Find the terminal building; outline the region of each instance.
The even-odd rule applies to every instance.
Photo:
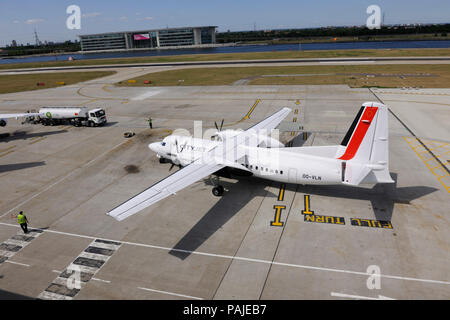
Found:
[[[98,34],[80,35],[81,51],[122,50],[145,49],[170,47],[189,46],[198,46],[202,45],[215,44],[216,40],[215,31],[218,26],[205,26],[201,27],[194,27],[172,28],[149,30],[104,33]]]

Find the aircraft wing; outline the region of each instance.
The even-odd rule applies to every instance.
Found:
[[[0,119],[11,118],[28,117],[32,116],[36,116],[43,115],[40,113],[19,113],[17,114],[0,114]]]
[[[244,143],[254,136],[254,130],[270,130],[275,128],[289,113],[292,109],[284,108],[245,131],[220,144],[213,149],[207,152],[201,157],[190,164],[152,186],[108,212],[107,215],[111,216],[117,220],[120,221],[169,196],[197,181],[227,166],[227,163],[233,162],[240,157],[238,150],[238,146]],[[258,139],[255,143],[258,144]]]
[[[115,208],[108,212],[107,215],[111,216],[117,220],[120,221],[165,198],[173,194],[195,182],[225,167],[212,161],[208,164],[204,163],[204,159],[198,159],[196,161],[181,169],[142,192]]]
[[[246,130],[248,131],[252,129],[255,130],[270,130],[276,128],[281,121],[291,112],[290,108],[285,107],[272,115]]]

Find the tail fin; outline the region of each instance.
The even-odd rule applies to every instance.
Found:
[[[342,168],[342,173],[343,183],[355,185],[362,183],[394,183],[389,174],[388,143],[388,111],[387,106],[376,102],[366,102],[362,106],[343,140],[339,149],[336,155],[338,159],[343,161]]]

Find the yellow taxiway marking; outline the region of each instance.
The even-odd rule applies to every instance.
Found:
[[[439,166],[432,167],[428,161],[435,158],[427,151],[428,152],[420,152],[420,153],[416,150],[420,145],[414,143],[418,142],[416,138],[403,137],[413,150],[427,167],[441,184],[443,185],[446,190],[450,193],[450,186],[447,186],[445,182],[444,183],[443,178],[449,176],[449,174],[441,175],[441,170],[448,172],[448,169],[441,164],[439,162]],[[428,154],[431,158],[425,158],[424,153]],[[447,145],[448,144],[443,144],[443,147]]]
[[[5,152],[11,149],[16,147],[16,145],[13,145],[4,149],[2,149],[1,148],[0,153]]]
[[[284,199],[285,188],[285,184],[282,184],[280,188],[280,191],[278,197],[278,201],[283,201]]]
[[[84,94],[80,91],[85,87],[81,87],[77,90],[77,94],[84,97],[92,99],[95,99],[91,101],[88,102],[91,102],[95,100],[123,100],[128,101],[129,99],[120,98],[116,98],[100,97],[89,96],[85,94]]]
[[[301,211],[302,214],[311,215],[315,214],[314,213],[314,211],[311,211],[310,208],[310,195],[304,195],[304,201],[305,209]]]
[[[241,119],[237,121],[232,123],[224,124],[223,127],[227,127],[232,126],[239,123],[244,122],[242,121],[250,119],[250,116],[251,114],[254,110],[261,100],[262,99],[257,99],[247,114]]]
[[[6,156],[7,155],[13,152],[14,152],[14,150],[10,150],[12,151],[9,151],[0,155],[0,157]]]
[[[251,114],[259,103],[260,101],[260,99],[257,99],[255,103],[253,105],[250,110],[244,117],[242,120],[246,119],[250,119],[250,116]]]
[[[47,138],[48,137],[43,136],[45,137],[41,137],[29,143],[29,145],[39,142]]]
[[[103,90],[107,92],[112,93],[112,91],[107,88],[111,85],[109,84],[107,84],[103,86],[102,89]]]
[[[271,221],[270,224],[272,226],[281,226],[281,228],[284,224],[284,223],[280,221],[281,213],[283,209],[286,209],[286,206],[282,205],[274,205],[275,212],[274,221]]]

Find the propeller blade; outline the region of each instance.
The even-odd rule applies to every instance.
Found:
[[[175,165],[173,162],[169,169],[169,173]]]
[[[218,132],[219,131],[220,131],[216,122],[214,122],[215,126]]]
[[[218,131],[222,131],[222,128],[224,123],[224,119],[223,118],[220,126],[220,130]]]

